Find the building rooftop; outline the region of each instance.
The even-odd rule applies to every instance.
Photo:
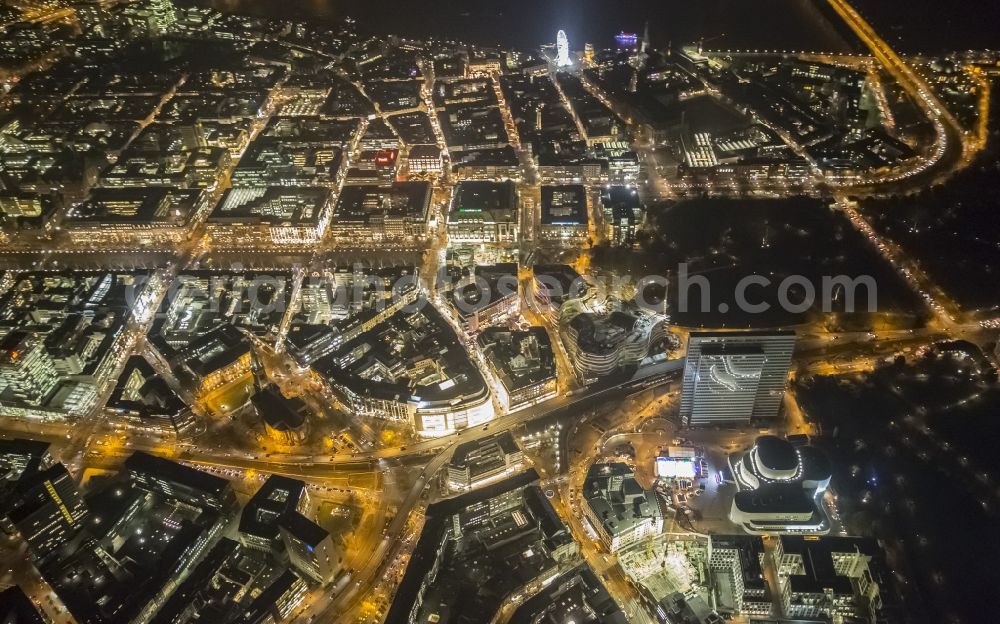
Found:
[[[101,186],[118,187],[136,187],[163,186],[179,188],[212,188],[218,183],[220,175],[230,164],[230,154],[228,150],[221,147],[200,146],[195,148],[168,152],[140,151],[130,149],[123,153],[103,175],[100,181]]]
[[[184,621],[184,613],[190,611],[194,605],[199,618],[208,621],[222,621],[223,617],[221,613],[218,620],[211,619],[210,610],[213,606],[208,604],[217,591],[215,587],[219,585],[217,576],[229,566],[234,565],[242,555],[240,544],[224,536],[213,546],[185,580],[177,588],[151,620],[151,624],[174,624],[179,621]],[[222,595],[229,598],[226,592],[218,591]]]
[[[743,490],[736,492],[734,499],[735,506],[745,513],[752,514],[774,513],[778,514],[783,513],[802,514],[815,512],[816,504],[799,483],[773,483],[762,485],[755,490]]]
[[[518,267],[516,263],[500,263],[493,265],[476,265],[474,272],[474,281],[462,285],[455,288],[452,294],[452,303],[455,310],[461,317],[465,318],[489,306],[517,295],[519,290],[518,279]]]
[[[496,327],[483,330],[480,334],[478,340],[480,348],[488,364],[500,382],[510,392],[556,378],[556,366],[551,343],[548,333],[544,327],[531,327],[525,331],[511,331]]]
[[[145,187],[141,188],[96,188],[89,198],[69,211],[66,221],[67,225],[122,224],[151,225],[163,227],[181,227],[187,224],[194,215],[204,196],[203,191],[196,189],[180,189],[168,187]]]
[[[587,190],[583,185],[542,185],[541,190],[541,224],[546,225],[587,225],[589,220],[587,209]]]
[[[48,621],[41,614],[21,588],[17,585],[13,585],[0,592],[0,622],[11,624],[44,624]]]
[[[230,485],[228,480],[188,466],[140,451],[136,451],[125,460],[125,468],[131,473],[136,473],[148,475],[154,478],[176,483],[219,499],[223,498]]]
[[[757,460],[767,467],[775,471],[788,471],[795,470],[799,464],[799,455],[794,446],[786,440],[776,436],[766,435],[756,438],[755,445],[757,452]]]
[[[4,501],[4,508],[3,516],[15,525],[37,513],[41,508],[53,503],[59,499],[58,495],[53,496],[52,483],[65,479],[73,482],[73,477],[62,463],[57,463],[39,471],[25,475],[13,485],[9,496]],[[43,495],[34,495],[33,492],[40,492],[44,489],[47,493]],[[69,510],[63,512],[69,515]],[[71,525],[77,523],[74,519]]]
[[[568,319],[568,326],[575,332],[577,348],[586,353],[601,355],[613,352],[632,339],[648,335],[652,329],[663,318],[633,306],[617,309],[594,311],[586,307],[580,309],[564,306],[560,312],[562,319]]]
[[[387,119],[406,145],[431,144],[437,140],[428,115],[422,111],[415,112],[393,115]]]
[[[398,146],[399,139],[389,124],[383,118],[379,117],[369,123],[362,138],[362,143],[374,146],[385,147],[390,148]]]
[[[235,362],[252,350],[249,338],[235,326],[224,324],[192,341],[182,353],[183,363],[193,373],[199,377],[203,377]]]
[[[496,212],[513,212],[517,206],[516,188],[514,182],[508,180],[501,182],[479,181],[461,181],[456,187],[452,209],[460,213],[483,212],[487,211]]]
[[[662,513],[654,492],[643,490],[635,479],[633,470],[624,463],[594,464],[588,471],[583,487],[583,496],[595,516],[601,523],[606,533],[613,537],[630,533],[635,526],[647,520],[661,517]]]
[[[459,167],[473,167],[477,166],[488,167],[516,167],[520,165],[515,149],[509,146],[494,148],[481,148],[455,152],[451,154],[453,169],[457,171]]]
[[[422,181],[393,182],[388,185],[360,185],[343,187],[337,201],[333,219],[334,224],[355,223],[360,225],[391,218],[405,218],[425,221],[428,216],[432,193],[431,183]]]
[[[145,417],[161,415],[172,416],[185,409],[186,405],[147,361],[143,356],[135,355],[129,358],[108,401],[108,407],[121,411],[134,411]]]
[[[764,576],[761,560],[761,555],[765,553],[765,549],[762,537],[755,535],[714,535],[710,536],[712,550],[722,549],[733,550],[740,562],[740,567],[743,578],[744,587],[763,591],[769,596],[769,591]]]
[[[360,119],[332,119],[315,116],[273,116],[259,136],[266,139],[279,139],[286,142],[296,143],[319,144],[344,148],[348,146],[360,131]]]
[[[270,475],[244,507],[240,515],[239,532],[269,541],[276,541],[279,537],[278,521],[286,515],[296,510],[305,492],[305,482],[278,475]]]
[[[435,85],[433,92],[433,99],[436,107],[441,108],[449,104],[468,103],[474,102],[495,105],[497,100],[491,79],[487,78],[473,78],[444,81],[438,81]]]
[[[49,458],[49,442],[31,440],[18,438],[14,439],[2,438],[0,442],[0,481],[7,480],[16,480],[38,471]]]
[[[251,401],[257,413],[269,427],[278,431],[292,431],[301,428],[305,423],[305,403],[299,398],[286,398],[275,386],[270,386],[258,392],[251,397]]]
[[[545,572],[554,569],[557,549],[573,548],[572,538],[537,485],[538,475],[533,469],[496,483],[429,506],[424,527],[387,616],[389,622],[405,621],[414,608],[418,609],[419,621],[425,621],[430,614],[438,613],[443,621],[478,621],[489,618],[500,608],[502,597]],[[432,568],[437,573],[429,577]]]
[[[274,621],[274,612],[280,599],[291,592],[295,591],[295,587],[302,585],[303,581],[293,570],[287,569],[282,573],[265,589],[252,600],[248,606],[246,616],[241,622],[248,624],[269,621]]]
[[[232,174],[232,182],[234,186],[272,185],[277,186],[317,186],[334,184],[344,158],[343,148],[333,143],[320,140],[306,140],[277,136],[273,137],[259,137],[250,143]]]
[[[297,511],[291,511],[282,516],[278,521],[278,526],[296,539],[304,543],[309,547],[314,547],[318,545],[330,535],[328,531],[324,529],[314,522]]]
[[[849,577],[837,573],[833,555],[837,553],[856,553],[878,558],[881,554],[873,540],[866,538],[854,538],[834,536],[816,538],[784,535],[780,537],[783,554],[799,554],[802,558],[805,574],[795,574],[788,576],[792,591],[799,593],[823,593],[830,592],[844,596],[854,595],[853,583]]]
[[[549,298],[560,302],[569,299],[579,297],[582,293],[573,291],[586,289],[587,284],[575,269],[568,265],[558,264],[537,264],[532,267],[536,289]]]
[[[548,584],[546,588],[530,597],[516,609],[511,617],[511,622],[542,622],[560,624],[571,622],[578,624],[627,624],[628,618],[615,601],[590,567],[584,562],[574,568],[560,575]]]
[[[640,209],[643,205],[636,188],[629,186],[614,185],[602,188],[601,197],[603,206],[606,208],[629,210],[628,211]]]
[[[44,229],[50,218],[54,216],[63,203],[59,195],[30,192],[8,191],[3,189],[0,193],[0,231],[7,231],[14,234],[27,229],[39,230]],[[0,183],[3,183],[3,172],[0,172]]]
[[[195,270],[179,274],[171,285],[172,297],[164,298],[158,313],[147,335],[150,342],[169,360],[173,360],[179,351],[184,349],[200,338],[224,325],[233,325],[256,335],[266,335],[279,326],[285,310],[284,303],[291,297],[292,277],[286,273],[226,272]]]
[[[208,218],[208,222],[223,223],[251,223],[260,222],[275,225],[285,225],[318,224],[321,220],[323,209],[331,200],[332,192],[329,188],[313,187],[280,187],[253,186],[229,188]]]
[[[495,105],[481,101],[451,104],[438,109],[438,117],[442,131],[449,148],[460,151],[499,148],[507,146],[509,141],[500,109]]]
[[[488,392],[488,386],[451,327],[433,305],[426,305],[415,311],[401,311],[370,330],[342,345],[334,352],[316,361],[313,367],[322,375],[353,388],[357,392],[368,396],[404,402],[411,401],[424,405],[443,404],[454,405],[465,400],[481,397]]]
[[[430,144],[418,144],[411,147],[408,154],[408,158],[412,159],[431,158],[438,158],[441,156],[442,152],[441,148],[436,145]]]
[[[452,467],[461,468],[469,468],[472,476],[490,471],[506,463],[505,456],[519,452],[520,450],[509,431],[505,431],[493,435],[463,443],[457,446],[449,463]]]

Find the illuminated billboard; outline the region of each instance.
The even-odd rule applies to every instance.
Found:
[[[681,458],[657,457],[656,462],[656,473],[658,477],[667,478],[682,478],[693,479],[695,476],[695,467],[694,463],[691,459]]]

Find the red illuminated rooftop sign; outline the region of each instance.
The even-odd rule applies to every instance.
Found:
[[[378,151],[375,157],[375,163],[379,166],[390,166],[396,162],[398,155],[398,149],[383,149]]]

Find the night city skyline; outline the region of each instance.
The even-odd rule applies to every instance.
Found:
[[[1000,129],[995,82],[1000,73],[1000,7],[984,0],[947,8],[927,0],[459,1],[55,0],[5,0],[0,8],[0,621],[6,624],[979,624],[995,621],[1000,415]]]

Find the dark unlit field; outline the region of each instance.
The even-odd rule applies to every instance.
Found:
[[[670,278],[670,315],[680,325],[726,327],[768,327],[819,321],[833,329],[878,329],[920,325],[923,305],[895,271],[841,213],[831,210],[826,201],[802,198],[778,200],[697,199],[650,209],[650,228],[639,251],[614,251],[598,248],[594,253],[594,265],[627,272],[636,277],[649,274],[666,275]],[[870,277],[875,281],[875,314],[869,314],[868,288],[855,287],[854,313],[844,315],[846,297],[830,283],[824,288],[824,277]],[[741,312],[736,295],[739,282],[750,275],[767,281],[769,285],[752,285],[743,291],[748,304],[767,304],[770,309],[759,313]],[[780,295],[783,291],[794,308],[803,302],[808,288],[784,280],[799,275],[815,290],[816,302],[805,312],[784,310]],[[700,287],[695,282],[707,281],[710,295],[707,309],[702,309],[703,301]],[[680,274],[683,263],[690,277],[684,289]],[[823,299],[828,299],[832,313],[823,312]],[[687,311],[682,310],[682,292],[687,292]]]

